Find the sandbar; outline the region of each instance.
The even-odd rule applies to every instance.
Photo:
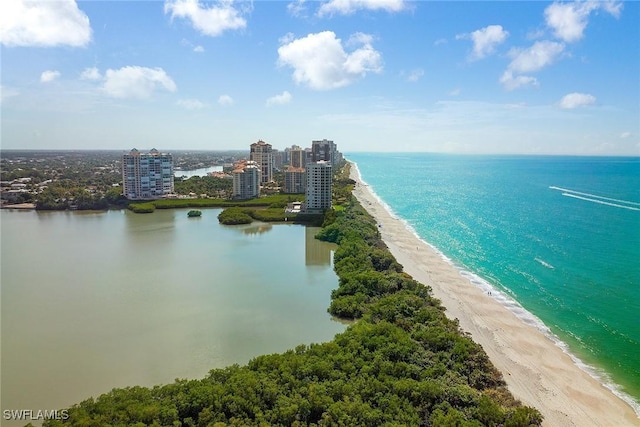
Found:
[[[469,333],[474,341],[482,346],[492,362],[502,373],[511,393],[525,405],[537,408],[544,416],[543,426],[640,426],[640,419],[631,406],[578,366],[566,352],[533,324],[526,323],[481,287],[474,284],[442,256],[438,251],[407,228],[405,223],[390,213],[362,180],[355,164],[351,163],[351,177],[356,183],[353,193],[357,199],[378,224],[382,238],[395,258],[414,279],[432,288],[433,296],[441,301],[449,318],[458,320],[462,330]]]

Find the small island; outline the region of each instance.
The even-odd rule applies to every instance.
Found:
[[[202,214],[203,213],[199,210],[190,210],[187,214],[189,218],[194,217],[200,217]]]

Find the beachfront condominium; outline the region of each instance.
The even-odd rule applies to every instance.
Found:
[[[342,155],[337,149],[337,145],[331,140],[324,139],[322,140],[316,140],[312,141],[312,145],[311,149],[313,162],[323,161],[327,161],[333,166],[339,163],[342,159]]]
[[[306,162],[306,153],[304,149],[299,146],[293,145],[289,151],[289,163],[291,167],[298,168],[305,168]]]
[[[306,170],[302,168],[290,166],[284,172],[285,177],[284,188],[284,193],[305,193],[306,189]]]
[[[147,153],[142,153],[134,148],[129,152],[122,155],[122,161],[123,195],[130,200],[145,200],[162,198],[174,192],[174,186],[173,158],[171,154],[165,153],[161,153],[157,150],[153,149]]]
[[[306,169],[307,177],[306,190],[305,211],[309,213],[320,213],[327,209],[331,209],[332,189],[332,166],[330,162],[322,160],[320,161],[308,163]]]
[[[233,197],[237,199],[249,199],[257,197],[260,195],[260,169],[256,161],[243,161],[236,164],[232,172],[233,184]]]
[[[261,173],[261,177],[260,182],[263,183],[271,182],[273,179],[274,162],[272,145],[260,140],[250,145],[250,160],[256,162],[260,169]]]

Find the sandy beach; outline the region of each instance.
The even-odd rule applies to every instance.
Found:
[[[571,357],[535,326],[526,323],[495,298],[460,274],[459,270],[442,258],[441,254],[409,231],[403,222],[390,214],[361,180],[357,168],[351,167],[351,176],[357,183],[353,193],[363,206],[377,221],[383,239],[404,270],[420,282],[431,287],[435,297],[441,300],[449,318],[457,318],[462,329],[470,333],[473,339],[482,346],[494,364],[502,373],[510,391],[520,401],[541,411],[545,419],[543,426],[640,426],[640,420],[631,406],[576,365]]]

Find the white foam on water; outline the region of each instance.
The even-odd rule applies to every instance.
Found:
[[[535,328],[550,340],[572,359],[573,363],[609,390],[615,395],[630,405],[640,419],[640,403],[631,396],[621,390],[619,385],[615,383],[607,373],[603,370],[595,367],[584,362],[570,351],[569,346],[550,330],[543,321],[520,305],[516,300],[506,293],[513,293],[508,289],[503,290],[499,289],[481,277],[452,263],[459,271],[461,275],[467,279],[474,285],[478,287],[513,313],[522,321],[526,324]],[[577,336],[576,340],[581,341]],[[570,331],[569,335],[574,335]]]
[[[606,197],[565,188],[554,186],[550,186],[549,189],[563,191],[562,195],[565,196],[601,204],[638,211],[640,209],[632,206],[640,206],[639,202],[630,201]],[[609,203],[604,201],[617,202],[615,203]]]
[[[637,211],[640,211],[640,208],[629,206],[622,205],[614,203],[607,202],[602,200],[593,199],[569,193],[562,193],[563,196],[570,197],[582,200],[600,204],[605,205]]]
[[[541,259],[537,257],[533,259],[545,267],[550,269],[554,269],[556,268],[552,265]]]

